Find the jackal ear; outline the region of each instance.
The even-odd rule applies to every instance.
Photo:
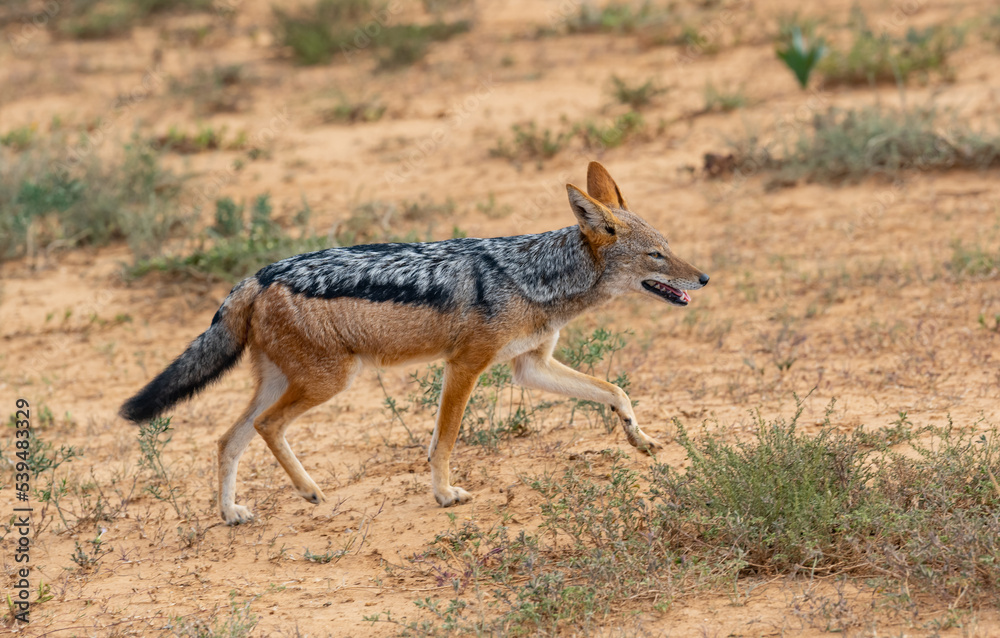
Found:
[[[608,207],[629,210],[627,202],[616,183],[605,168],[599,162],[593,161],[588,165],[587,186],[587,192],[594,199]]]
[[[571,207],[585,235],[592,240],[597,240],[604,244],[615,240],[618,228],[623,225],[621,220],[617,217],[604,205],[588,195],[572,184],[566,184]]]

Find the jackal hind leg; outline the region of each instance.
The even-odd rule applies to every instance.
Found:
[[[256,379],[256,388],[254,396],[241,416],[218,441],[218,463],[219,485],[218,502],[221,516],[225,523],[231,525],[252,521],[253,516],[248,508],[235,503],[235,488],[239,462],[247,446],[255,433],[254,422],[257,417],[275,403],[287,389],[288,381],[284,374],[263,354],[253,355],[252,363]]]
[[[333,363],[325,362],[322,371],[314,369],[307,375],[302,370],[296,379],[290,379],[288,388],[276,402],[255,420],[254,426],[289,477],[298,494],[311,503],[318,504],[326,500],[324,493],[305,470],[289,446],[285,433],[290,424],[297,418],[310,409],[325,402],[348,387],[361,366],[355,358],[346,356]],[[299,380],[306,378],[312,380],[307,384]]]
[[[615,385],[577,371],[552,358],[551,354],[559,334],[541,348],[516,357],[513,361],[514,381],[524,387],[556,393],[575,398],[607,404],[620,418],[624,432],[629,443],[644,453],[651,454],[662,448],[662,444],[642,431],[638,424],[629,398],[623,390]]]

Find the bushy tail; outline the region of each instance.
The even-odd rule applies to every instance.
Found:
[[[119,412],[122,417],[133,422],[142,422],[158,416],[179,402],[192,396],[219,378],[238,363],[246,346],[253,300],[259,290],[259,285],[252,278],[237,285],[215,315],[211,327],[195,339],[182,354],[135,395],[124,403]]]

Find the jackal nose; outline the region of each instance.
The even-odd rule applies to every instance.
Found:
[[[702,286],[706,285],[709,282],[710,276],[704,273],[699,276],[699,281]]]

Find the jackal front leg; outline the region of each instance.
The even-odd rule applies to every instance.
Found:
[[[650,454],[662,448],[662,444],[642,431],[638,424],[629,398],[625,392],[618,386],[574,370],[552,358],[551,354],[558,336],[557,334],[551,343],[537,350],[520,355],[513,360],[515,382],[522,386],[556,393],[580,399],[608,404],[619,417],[629,444],[645,453]]]
[[[428,451],[428,456],[431,466],[433,494],[440,506],[447,507],[469,501],[473,497],[462,488],[450,485],[450,457],[459,433],[466,406],[482,370],[450,362],[445,365],[441,400],[436,427]]]

